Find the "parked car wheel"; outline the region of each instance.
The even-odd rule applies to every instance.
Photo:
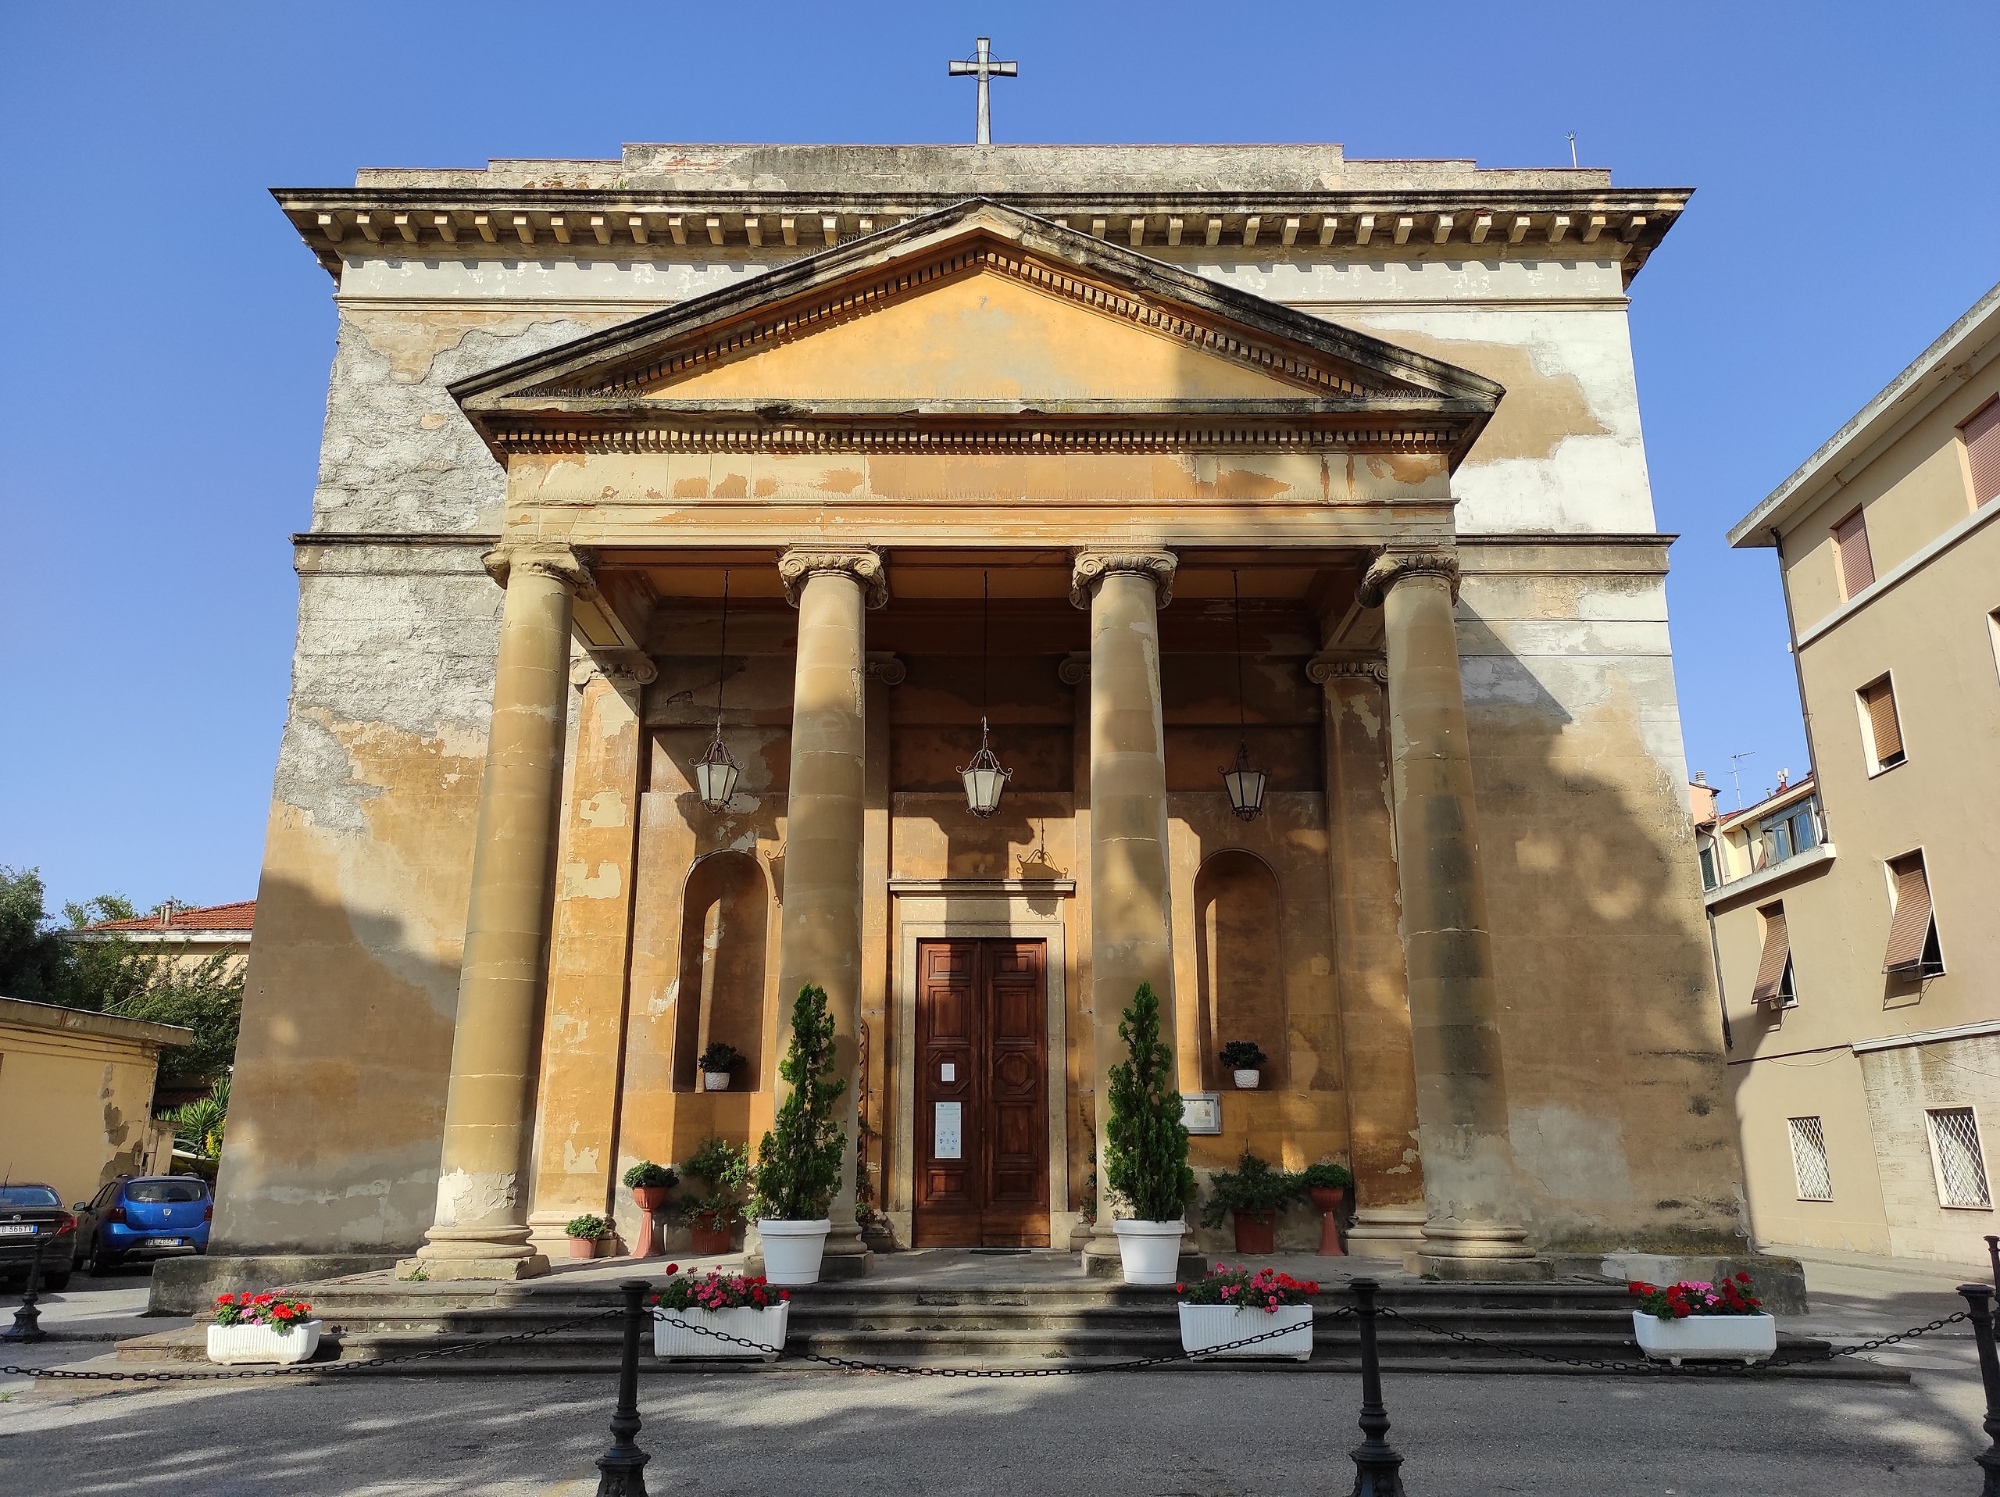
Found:
[[[68,1288],[71,1277],[71,1272],[66,1271],[59,1273],[42,1275],[42,1291],[60,1293]]]

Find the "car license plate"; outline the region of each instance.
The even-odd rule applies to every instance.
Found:
[[[33,1223],[0,1223],[0,1236],[33,1236],[36,1232],[38,1227]]]
[[[154,1245],[161,1247],[180,1247],[185,1245],[184,1240],[177,1237],[154,1238]]]

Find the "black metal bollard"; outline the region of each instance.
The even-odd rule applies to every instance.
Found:
[[[1365,1441],[1350,1453],[1357,1470],[1352,1497],[1407,1497],[1399,1476],[1403,1457],[1385,1441],[1390,1422],[1383,1404],[1376,1336],[1374,1297],[1380,1285],[1371,1278],[1354,1278],[1350,1285],[1355,1295],[1362,1361],[1363,1401],[1359,1422]]]
[[[625,1299],[618,1399],[609,1425],[614,1441],[596,1462],[601,1474],[597,1497],[648,1497],[643,1471],[650,1457],[633,1442],[642,1425],[637,1408],[637,1375],[641,1329],[648,1318],[643,1298],[650,1286],[647,1280],[622,1280],[619,1287]]]
[[[41,1268],[45,1239],[38,1234],[35,1246],[30,1270],[22,1302],[15,1312],[13,1323],[5,1332],[0,1332],[0,1341],[15,1343],[32,1343],[47,1340],[47,1333],[40,1328],[38,1299],[41,1280]]]
[[[1987,1235],[1984,1239],[1987,1245],[1996,1292],[2000,1292],[2000,1235]]]
[[[1985,1472],[1982,1497],[2000,1497],[2000,1355],[1996,1353],[1991,1301],[1995,1290],[1984,1284],[1963,1284],[1958,1291],[1966,1300],[1977,1347],[1986,1406],[1984,1428],[1989,1438],[1989,1448],[1975,1459]]]

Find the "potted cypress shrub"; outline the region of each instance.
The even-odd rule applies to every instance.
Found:
[[[673,1168],[643,1160],[629,1167],[623,1176],[623,1183],[632,1190],[634,1200],[643,1213],[640,1249],[636,1256],[643,1259],[658,1255],[655,1246],[655,1228],[671,1189],[679,1179]]]
[[[1109,1189],[1132,1209],[1133,1217],[1113,1219],[1125,1283],[1173,1285],[1181,1240],[1186,1230],[1183,1211],[1194,1190],[1181,1097],[1173,1079],[1173,1054],[1160,1040],[1159,1000],[1148,984],[1142,982],[1121,1018],[1118,1034],[1127,1047],[1127,1059],[1109,1070],[1111,1113],[1108,1123],[1104,1176]]]
[[[703,1089],[710,1092],[729,1090],[733,1071],[744,1064],[745,1058],[736,1048],[724,1042],[716,1041],[709,1044],[696,1063],[703,1076]]]
[[[566,1224],[565,1231],[568,1241],[569,1257],[573,1259],[595,1259],[612,1238],[614,1228],[612,1222],[596,1214],[585,1214],[572,1219]]]
[[[1298,1179],[1322,1218],[1321,1241],[1317,1252],[1322,1256],[1345,1256],[1339,1220],[1349,1190],[1354,1185],[1354,1177],[1346,1167],[1337,1163],[1315,1163],[1299,1174]]]
[[[743,1220],[742,1193],[748,1186],[750,1169],[747,1145],[733,1145],[713,1136],[703,1141],[679,1167],[684,1176],[705,1182],[706,1194],[691,1201],[683,1199],[682,1214],[690,1229],[690,1252],[696,1256],[718,1256],[732,1251],[734,1228]]]
[[[1275,1224],[1277,1213],[1301,1193],[1299,1179],[1256,1156],[1246,1146],[1234,1172],[1219,1172],[1212,1177],[1202,1220],[1210,1227],[1220,1227],[1225,1216],[1232,1217],[1236,1252],[1268,1255],[1275,1251]]]
[[[1256,1089],[1260,1082],[1259,1068],[1269,1058],[1254,1041],[1234,1041],[1225,1045],[1220,1053],[1222,1066],[1232,1071],[1235,1085],[1238,1089]]]
[[[792,1089],[777,1111],[774,1129],[764,1135],[759,1148],[752,1208],[763,1244],[767,1277],[772,1284],[794,1286],[817,1282],[831,1221],[827,1212],[839,1185],[845,1139],[834,1109],[847,1084],[835,1076],[834,1043],[835,1027],[823,988],[808,983],[795,1001],[789,1045],[779,1073]]]

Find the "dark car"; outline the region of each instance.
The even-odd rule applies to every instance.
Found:
[[[214,1203],[207,1182],[196,1176],[123,1177],[102,1188],[90,1202],[77,1204],[76,1236],[80,1255],[93,1273],[101,1272],[129,1258],[207,1252]]]
[[[41,1287],[54,1292],[66,1289],[74,1264],[77,1219],[62,1207],[60,1195],[53,1187],[39,1183],[0,1184],[0,1279],[19,1279],[25,1288],[38,1245],[41,1251]]]

